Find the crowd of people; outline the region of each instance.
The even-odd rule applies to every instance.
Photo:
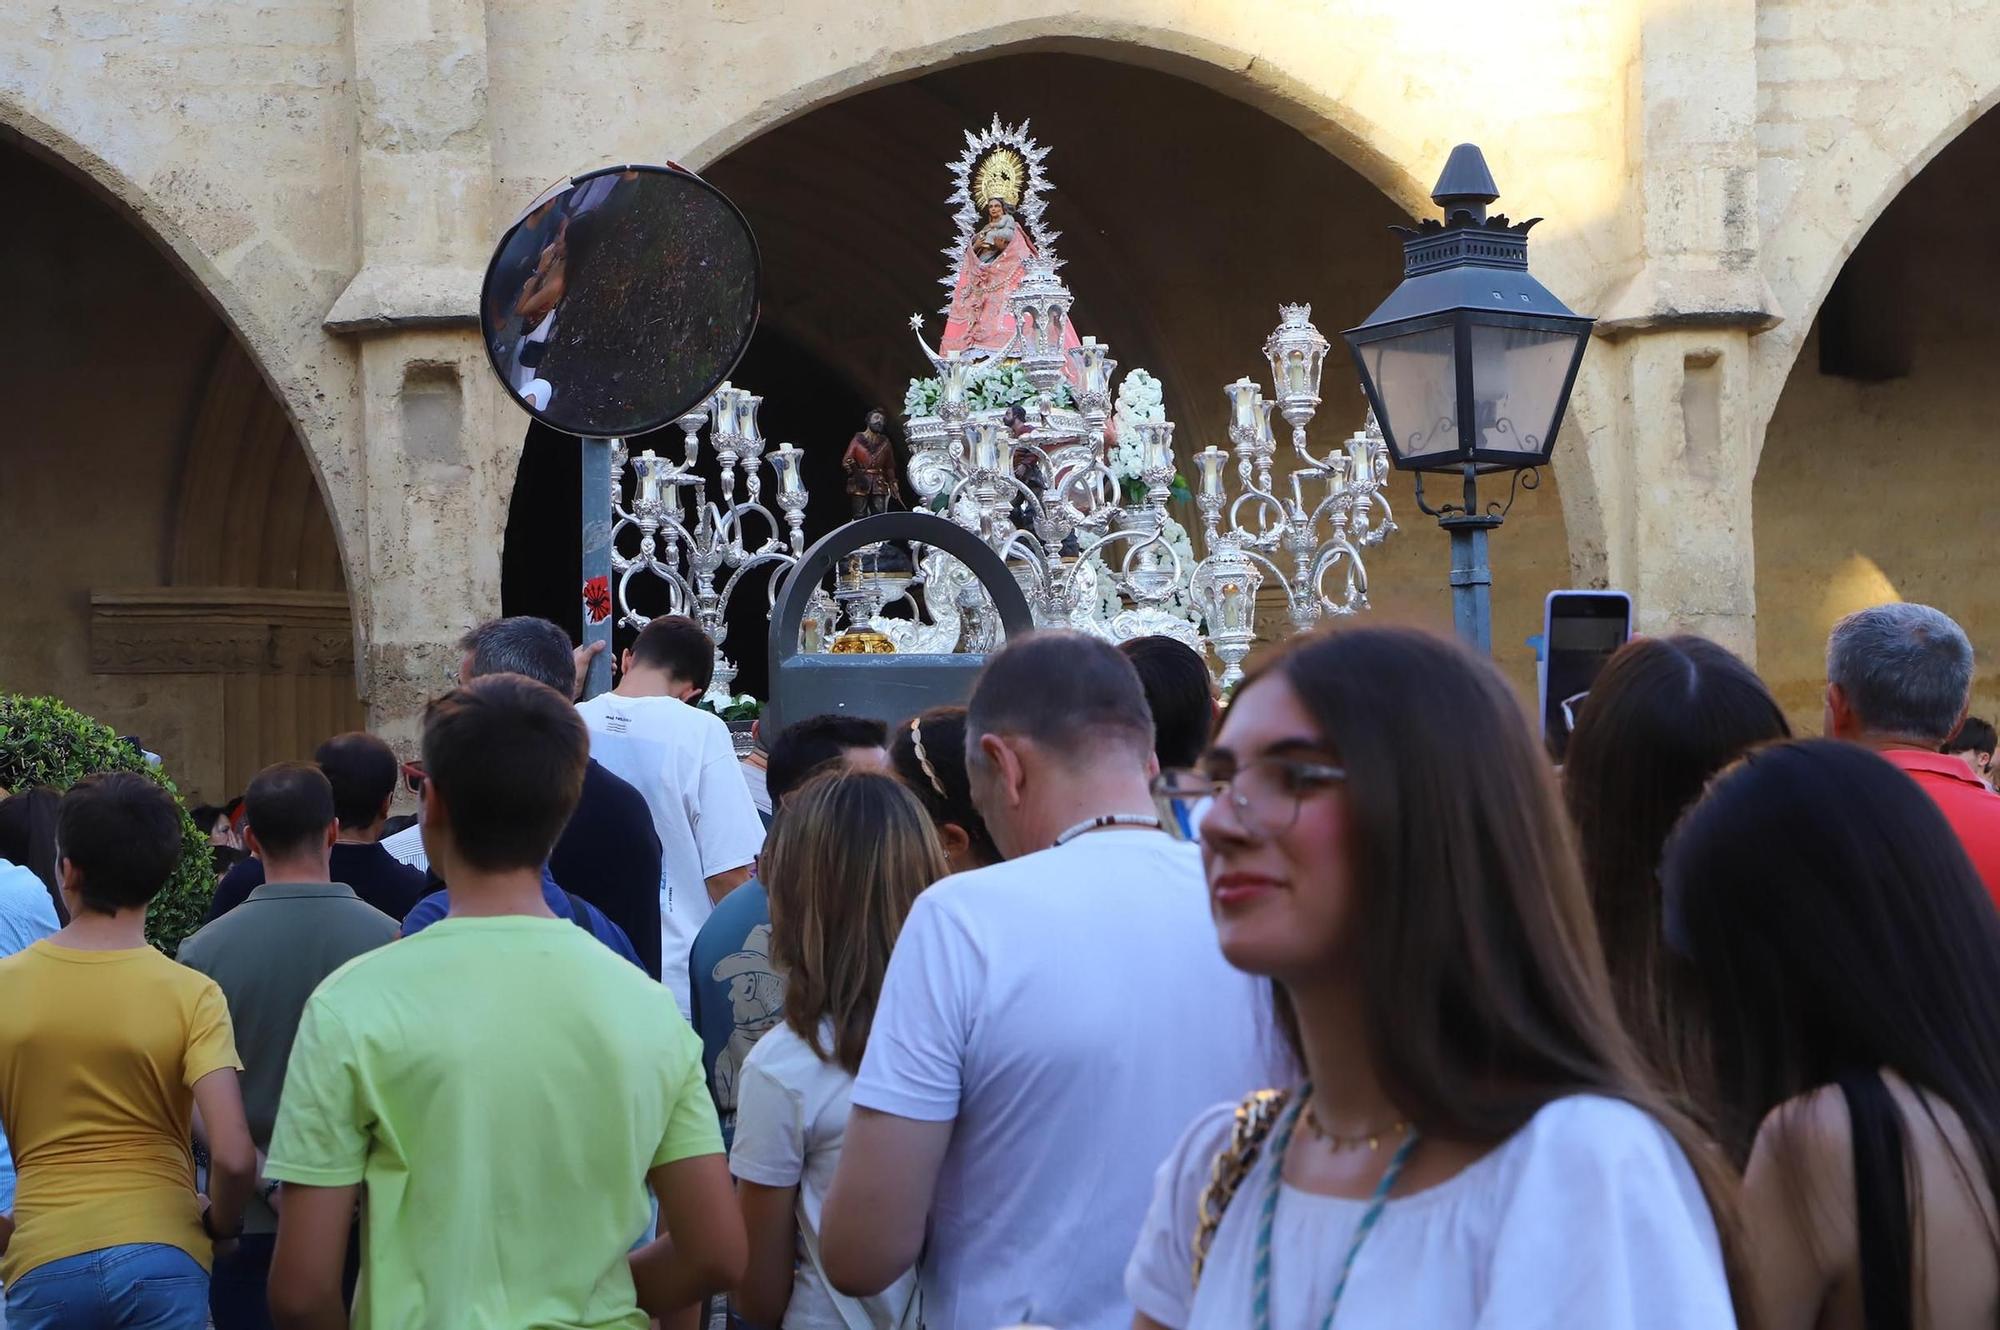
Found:
[[[1990,724],[1968,718],[1975,659],[1965,632],[1937,609],[1896,603],[1843,618],[1828,642],[1824,738],[1802,739],[1749,665],[1701,637],[1637,638],[1614,656],[1580,704],[1560,769],[1499,672],[1455,643],[1411,629],[1365,625],[1308,634],[1264,652],[1225,705],[1197,653],[1174,641],[1031,633],[990,656],[967,702],[889,721],[834,714],[797,721],[740,762],[723,721],[702,707],[714,651],[692,621],[655,619],[622,656],[617,687],[579,704],[584,658],[553,623],[510,617],[466,634],[457,686],[429,704],[415,761],[360,733],[259,773],[238,802],[199,810],[224,872],[207,923],[171,959],[146,945],[145,913],[183,853],[179,806],[150,778],[110,773],[0,802],[0,1206],[5,1327],[712,1327],[1135,1330],[1956,1327],[2000,1321],[2000,817]],[[391,825],[399,788],[416,796],[417,822]]]

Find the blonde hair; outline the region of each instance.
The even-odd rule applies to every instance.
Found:
[[[775,821],[759,868],[770,902],[772,960],[786,972],[785,1021],[822,1060],[858,1074],[891,950],[916,896],[948,871],[934,827],[917,798],[894,776],[867,770],[829,770],[790,793]],[[832,1048],[822,1047],[823,1023],[832,1024]]]

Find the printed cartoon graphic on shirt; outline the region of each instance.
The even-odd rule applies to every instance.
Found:
[[[741,950],[729,954],[716,964],[711,976],[717,983],[727,983],[735,1028],[716,1062],[712,1087],[717,1107],[725,1122],[733,1122],[736,1110],[741,1066],[759,1039],[782,1019],[784,984],[770,963],[770,925],[761,923],[747,933]]]

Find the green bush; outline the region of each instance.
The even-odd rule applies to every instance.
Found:
[[[179,792],[163,771],[150,765],[139,751],[121,740],[111,728],[77,712],[55,698],[0,694],[0,787],[19,791],[43,784],[63,791],[88,774],[107,771],[135,771],[156,780],[181,804]],[[183,844],[181,859],[165,889],[152,901],[147,918],[147,936],[153,946],[172,956],[182,939],[201,925],[216,886],[207,836],[197,828],[182,804]]]

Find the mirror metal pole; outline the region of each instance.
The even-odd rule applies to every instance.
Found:
[[[582,692],[586,700],[610,688],[614,596],[611,585],[612,501],[612,456],[614,439],[582,436],[579,441],[581,453],[582,579],[582,643],[602,642],[605,648],[591,661]]]

